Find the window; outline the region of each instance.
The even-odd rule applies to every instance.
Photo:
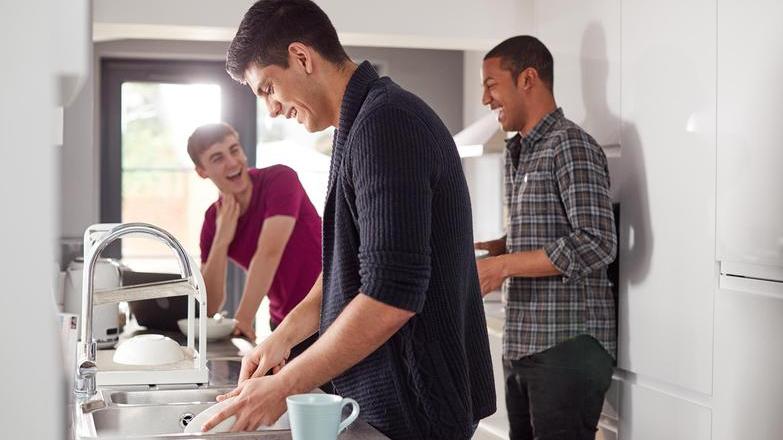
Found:
[[[233,81],[225,71],[224,62],[105,59],[101,63],[101,221],[106,223],[129,222],[144,222],[159,226],[173,234],[197,262],[200,258],[199,236],[205,210],[217,197],[217,191],[210,182],[197,176],[186,150],[187,138],[198,125],[210,122],[224,121],[236,127],[243,145],[252,146],[256,141],[256,100],[247,88]],[[156,241],[130,238],[103,253],[121,259],[133,270],[145,272],[178,272],[178,265],[171,251]],[[228,271],[226,309],[233,312],[240,298],[244,279],[242,271],[231,264]],[[255,162],[255,148],[248,148],[247,155],[251,164]]]
[[[124,82],[121,90],[122,158],[121,162],[122,184],[121,204],[122,208],[121,222],[146,222],[162,227],[180,240],[197,262],[199,257],[199,239],[204,209],[217,198],[217,190],[210,182],[197,176],[185,147],[188,137],[197,126],[207,123],[219,122],[221,117],[221,101],[220,86],[216,84],[180,84],[145,82]],[[168,249],[151,240],[127,240],[123,245],[123,262],[136,271],[155,272],[159,271],[174,272],[178,270],[177,262]]]

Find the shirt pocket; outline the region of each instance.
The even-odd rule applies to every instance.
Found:
[[[536,214],[536,215],[552,213],[553,203],[557,203],[557,194],[555,190],[554,183],[551,173],[547,171],[531,171],[521,176],[519,184],[519,189],[516,195],[516,203],[520,214],[525,215]]]

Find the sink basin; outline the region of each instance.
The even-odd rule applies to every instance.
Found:
[[[129,391],[112,391],[108,392],[109,398],[108,402],[110,406],[141,405],[148,405],[202,403],[215,403],[217,396],[232,390],[232,388],[206,388],[204,389],[188,389]]]
[[[187,438],[188,436],[182,434],[185,426],[199,413],[210,407],[213,403],[200,403],[198,404],[180,404],[137,406],[119,406],[93,411],[92,416],[96,434],[100,438],[107,438],[120,437],[125,438],[134,437],[169,436],[175,438]],[[278,425],[266,428],[262,431],[253,433],[246,433],[239,437],[266,438],[288,438],[290,429],[287,420],[281,419]],[[219,436],[222,434],[215,434],[208,437]]]

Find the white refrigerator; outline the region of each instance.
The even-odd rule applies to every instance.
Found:
[[[720,282],[715,304],[715,330],[713,439],[732,439],[783,440],[783,301],[783,130],[779,127],[783,108],[783,30],[778,23],[783,14],[783,3],[771,0],[748,2],[737,0],[718,0],[717,187],[717,259],[720,265]]]

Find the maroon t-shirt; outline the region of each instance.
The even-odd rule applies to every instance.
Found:
[[[239,217],[234,238],[228,249],[228,257],[247,270],[256,251],[259,238],[265,219],[272,216],[283,215],[296,218],[295,226],[284,251],[270,288],[267,293],[270,301],[270,317],[276,323],[280,323],[287,314],[305,297],[321,272],[321,220],[314,207],[304,190],[294,170],[281,164],[265,168],[248,170],[253,189],[250,204],[246,212]],[[207,209],[202,227],[200,243],[202,264],[206,262],[216,231],[216,215],[217,201]]]

